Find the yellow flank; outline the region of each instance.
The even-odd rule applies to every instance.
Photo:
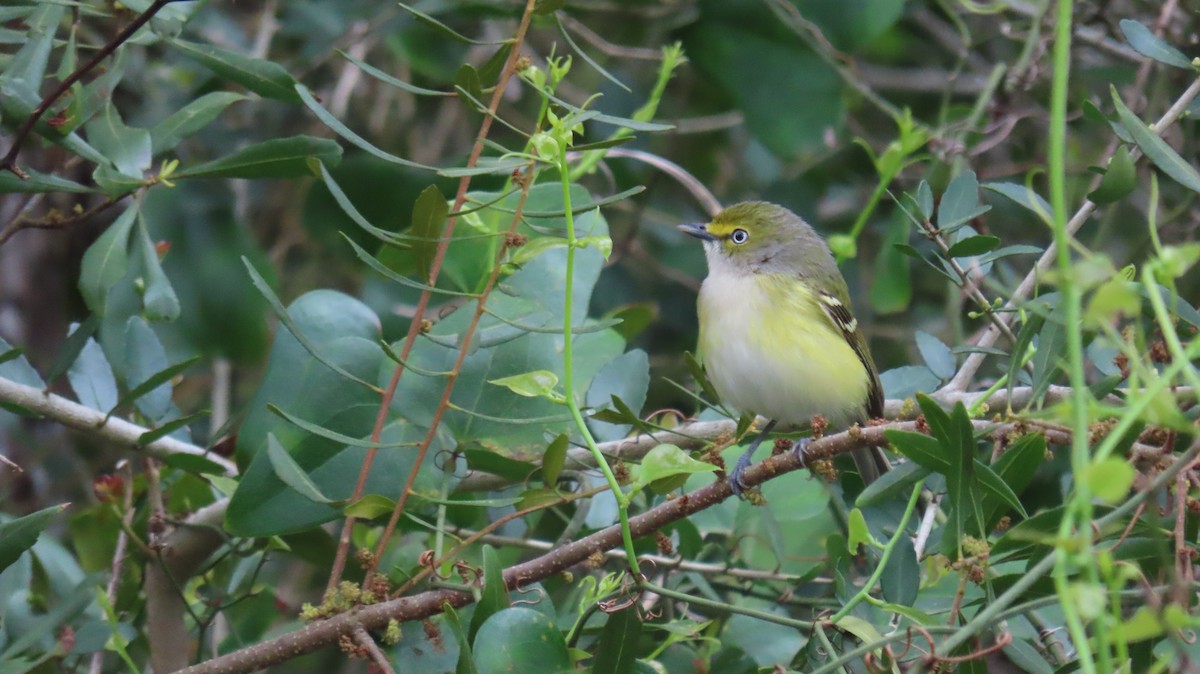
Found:
[[[703,283],[698,303],[700,327],[699,349],[707,373],[723,402],[742,412],[751,412],[786,423],[804,423],[819,413],[835,426],[844,426],[864,418],[869,380],[866,368],[822,310],[817,297],[795,275],[740,273],[727,267],[712,270]]]

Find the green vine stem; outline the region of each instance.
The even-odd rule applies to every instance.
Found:
[[[630,569],[636,582],[643,583],[630,528],[628,514],[629,500],[587,426],[574,394],[573,351],[573,293],[574,267],[576,251],[580,246],[576,236],[570,191],[571,175],[564,147],[557,157],[562,193],[567,239],[563,331],[563,385],[566,403],[579,432],[602,472],[616,500],[622,535]]]
[[[908,523],[916,509],[924,482],[923,478],[915,484],[903,514],[897,526],[897,530],[884,548],[880,558],[872,574],[856,594],[847,601],[842,608],[830,618],[829,622],[835,624],[850,613],[857,605],[867,598],[869,594],[881,577],[893,552],[901,538],[907,535],[906,531]]]

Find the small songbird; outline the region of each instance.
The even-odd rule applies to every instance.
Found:
[[[804,220],[786,208],[766,202],[744,202],[723,210],[707,225],[679,225],[680,230],[703,241],[709,271],[698,296],[699,356],[720,400],[739,411],[764,416],[770,421],[738,462],[728,480],[736,494],[742,491],[741,477],[757,447],[777,423],[805,424],[819,414],[837,429],[883,415],[883,397],[879,378],[865,339],[852,312],[847,286],[825,241]],[[890,467],[880,448],[863,448],[852,453],[861,477],[868,485]]]

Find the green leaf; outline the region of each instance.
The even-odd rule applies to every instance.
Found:
[[[555,389],[558,383],[558,376],[553,372],[545,370],[534,371],[493,380],[488,380],[491,384],[507,388],[514,393],[526,397],[541,397],[553,400],[560,396]]]
[[[327,126],[336,133],[358,147],[374,156],[389,162],[403,166],[434,171],[434,167],[417,163],[389,153],[377,147],[350,129],[323,107],[303,84],[297,83],[295,87],[297,93],[302,102]]]
[[[135,222],[138,210],[136,206],[131,206],[119,216],[99,238],[88,248],[83,257],[79,281],[79,289],[86,305],[95,313],[103,316],[106,310],[109,292],[127,272],[129,263],[128,252],[130,233]]]
[[[140,182],[144,171],[151,166],[152,156],[150,133],[146,130],[129,127],[124,124],[117,110],[110,102],[102,110],[100,115],[86,125],[88,138],[94,147],[104,155],[119,173]]]
[[[138,446],[145,446],[182,428],[208,415],[208,412],[199,412],[166,422],[152,430],[146,431],[139,436],[137,442]],[[224,469],[219,469],[218,474],[224,474]],[[213,462],[209,462],[216,466]]]
[[[100,345],[93,339],[88,337],[78,356],[68,369],[67,376],[80,404],[92,409],[104,411],[114,408],[119,400],[116,380],[112,369]]]
[[[29,176],[25,180],[8,171],[0,171],[0,194],[19,193],[55,193],[60,192],[82,194],[95,193],[95,189],[77,183],[54,175],[40,172],[28,167],[23,167],[23,171]]]
[[[395,502],[390,498],[377,494],[366,494],[360,499],[345,506],[343,512],[344,516],[365,520],[372,520],[392,513],[395,508]]]
[[[0,572],[16,562],[19,557],[36,543],[40,535],[50,524],[56,515],[67,508],[70,504],[62,504],[44,509],[0,524]]]
[[[555,485],[565,462],[569,441],[567,434],[561,433],[551,442],[544,453],[541,468],[544,483],[551,486]]]
[[[869,298],[872,306],[878,314],[888,314],[902,311],[908,307],[912,297],[910,266],[906,251],[896,247],[901,244],[906,245],[910,234],[911,223],[905,217],[895,217],[890,220],[880,249],[875,262],[875,281],[870,285]],[[927,190],[929,185],[922,183]]]
[[[1121,19],[1120,24],[1120,29],[1131,46],[1140,54],[1165,64],[1191,71],[1193,67],[1192,62],[1180,51],[1157,36],[1148,28],[1139,22],[1129,19]]]
[[[931,221],[934,213],[934,200],[932,190],[929,185],[925,180],[920,180],[917,191],[916,202],[922,216],[925,221]]]
[[[982,184],[983,188],[1006,197],[1035,214],[1043,222],[1049,224],[1052,219],[1052,209],[1049,203],[1030,187],[1011,183],[1004,183],[993,182]]]
[[[515,607],[502,610],[490,616],[479,629],[473,640],[474,659],[479,674],[510,674],[514,672],[532,672],[563,673],[575,670],[562,634],[549,617],[539,611],[524,607]]]
[[[996,249],[1000,243],[1000,238],[989,235],[976,235],[960,240],[952,245],[947,252],[947,256],[953,258],[970,257],[981,255]]]
[[[563,23],[560,15],[554,14],[560,32],[572,50],[603,77],[625,91],[632,93],[632,90],[593,59],[575,43]],[[553,5],[564,5],[566,0],[557,0],[553,2],[542,0],[541,5],[552,5],[544,11],[555,12]]]
[[[624,674],[633,671],[637,655],[642,627],[641,617],[636,606],[630,606],[609,614],[594,650],[595,656],[591,670],[592,674]]]
[[[153,155],[158,155],[174,148],[182,141],[196,133],[215,119],[229,104],[248,99],[245,95],[233,92],[218,91],[205,94],[192,101],[149,130]]]
[[[920,585],[920,568],[912,539],[906,534],[901,532],[886,565],[880,578],[882,595],[885,600],[895,605],[912,607],[915,603]]]
[[[450,92],[440,91],[420,87],[395,78],[346,52],[338,49],[337,53],[367,74],[387,84],[417,95],[448,97],[454,95]]]
[[[643,457],[642,462],[634,472],[634,486],[651,486],[661,493],[673,490],[682,484],[689,474],[715,471],[716,467],[712,464],[694,459],[676,445],[670,444],[660,444],[652,449]],[[670,480],[682,476],[683,480]]]
[[[137,221],[137,233],[133,244],[134,252],[142,275],[143,287],[142,298],[146,317],[153,321],[173,321],[179,318],[181,309],[178,298],[161,265],[155,245],[150,236],[143,214],[139,209]]]
[[[317,175],[314,162],[336,166],[342,155],[342,147],[331,140],[302,135],[293,137],[273,139],[247,147],[225,157],[176,172],[174,178],[215,178],[222,177],[245,178],[295,178]]]
[[[1084,479],[1093,495],[1109,504],[1115,504],[1123,500],[1127,495],[1136,475],[1135,471],[1125,458],[1114,456],[1089,464],[1084,475]]]
[[[471,640],[476,640],[481,626],[492,616],[506,609],[510,604],[508,590],[503,578],[504,567],[496,551],[492,546],[485,544],[482,551],[484,574],[484,584],[480,598],[474,610],[468,631],[468,635]]]
[[[414,238],[412,250],[421,279],[426,280],[430,279],[430,271],[449,208],[445,198],[435,185],[431,185],[422,191],[414,204],[410,226],[407,233]]]
[[[917,347],[923,359],[930,370],[940,379],[944,381],[953,377],[956,370],[956,359],[949,347],[936,337],[923,331],[916,331],[916,338]]]
[[[308,475],[295,461],[286,449],[278,442],[273,434],[268,434],[267,447],[267,453],[276,476],[285,484],[307,499],[317,503],[326,504],[333,504],[337,502],[325,496],[321,491],[312,481]]]
[[[456,88],[466,92],[470,98],[476,101],[481,101],[483,96],[482,85],[479,75],[475,68],[468,63],[464,63],[459,68],[455,77],[455,82]]]
[[[951,181],[942,197],[937,213],[937,227],[944,233],[948,233],[972,219],[981,215],[990,209],[986,206],[979,206],[979,186],[975,173],[971,170],[958,175]]]
[[[901,463],[885,473],[865,488],[857,497],[854,504],[859,508],[864,508],[886,502],[903,495],[907,495],[915,484],[929,475],[931,471],[913,460]]]
[[[848,535],[847,546],[851,554],[858,555],[860,546],[870,547],[873,540],[864,516],[861,510],[857,508],[853,508],[848,515],[847,529]]]
[[[444,35],[452,39],[466,44],[477,45],[488,45],[501,44],[505,41],[481,41],[466,37],[430,15],[413,8],[401,2],[399,6],[406,11],[410,13],[420,21],[442,33]]]
[[[367,448],[390,449],[409,446],[414,446],[418,443],[408,442],[391,443],[379,442],[372,442],[369,438],[365,439],[350,436],[328,429],[289,413],[272,404],[268,403],[267,408],[275,414],[313,435],[325,438],[344,445]]]
[[[1123,103],[1115,87],[1110,85],[1111,93],[1119,118],[1143,153],[1168,176],[1187,188],[1200,192],[1200,175],[1192,165],[1186,161],[1160,137],[1154,133],[1135,115]]]
[[[237,83],[264,97],[291,103],[301,103],[294,89],[296,81],[282,66],[274,62],[255,58],[209,45],[189,42],[177,38],[169,41],[187,56],[199,62],[219,76]]]
[[[650,375],[648,355],[640,349],[634,349],[623,354],[603,365],[593,378],[585,399],[590,415],[594,415],[596,411],[621,407],[635,419],[645,403],[650,383]],[[589,418],[589,425],[598,441],[611,441],[625,436],[630,428],[628,423],[613,424]]]
[[[171,389],[169,384],[170,380],[190,367],[200,360],[201,356],[195,356],[153,373],[142,382],[139,378],[130,381],[141,381],[124,396],[113,409],[122,407],[131,402],[138,402],[144,414],[151,418],[156,420],[169,411],[165,407],[169,405]],[[128,344],[136,343],[132,339]]]
[[[1106,204],[1118,201],[1130,193],[1136,186],[1136,169],[1127,146],[1121,144],[1113,155],[1097,189],[1089,194],[1088,198],[1096,204]]]
[[[988,466],[975,458],[974,469],[978,477],[980,486],[987,494],[983,495],[986,500],[988,496],[995,496],[1017,512],[1023,517],[1028,517],[1028,514],[1014,492],[1005,481]]]

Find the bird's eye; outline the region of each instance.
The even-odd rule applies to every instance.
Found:
[[[749,238],[749,233],[744,229],[738,228],[733,231],[730,237],[733,243],[738,244],[744,244]]]

